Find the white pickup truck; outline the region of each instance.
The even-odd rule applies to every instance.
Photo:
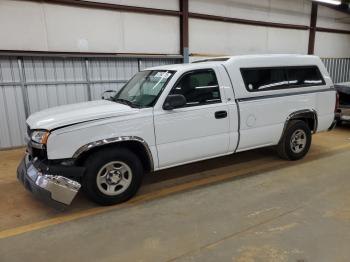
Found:
[[[51,108],[31,115],[27,121],[27,152],[17,171],[18,179],[40,199],[59,206],[69,205],[81,187],[93,201],[103,205],[119,203],[127,200],[135,194],[140,186],[144,173],[261,147],[276,146],[279,156],[289,160],[297,160],[305,156],[310,147],[312,133],[328,130],[334,126],[336,99],[336,92],[330,77],[320,59],[316,56],[294,55],[251,55],[219,58],[190,64],[169,65],[146,69],[136,74],[124,87],[108,100],[101,100]]]

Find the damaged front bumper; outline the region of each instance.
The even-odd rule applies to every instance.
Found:
[[[36,164],[37,159],[30,160],[29,154],[26,154],[17,169],[17,176],[18,180],[24,184],[25,188],[32,192],[35,197],[44,202],[56,208],[62,209],[70,205],[72,201],[78,192],[81,186],[80,183],[66,177],[56,174],[50,173],[49,169],[43,169],[39,167],[41,166]]]

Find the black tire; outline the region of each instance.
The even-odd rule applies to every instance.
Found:
[[[119,147],[117,148],[113,148],[103,149],[92,154],[86,159],[85,163],[86,171],[82,180],[82,187],[88,198],[97,203],[103,205],[111,205],[125,202],[135,195],[141,185],[144,173],[142,164],[139,158],[131,151],[126,148]],[[97,176],[104,166],[114,161],[117,161],[126,164],[126,166],[130,168],[131,172],[130,184],[126,186],[124,191],[116,195],[108,195],[103,192],[99,188],[102,184],[98,185]],[[105,187],[109,186],[105,181]],[[106,170],[104,173],[110,174]],[[118,175],[122,176],[124,175],[120,174]]]
[[[311,145],[312,137],[310,129],[304,121],[300,120],[291,120],[288,124],[281,140],[277,147],[277,151],[279,156],[284,159],[293,161],[301,159],[307,154],[309,150]],[[306,141],[302,149],[300,145],[295,146],[291,143],[293,134],[301,130],[301,137],[305,137]],[[298,150],[302,150],[299,153]]]

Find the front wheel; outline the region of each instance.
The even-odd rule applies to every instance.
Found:
[[[111,148],[109,149],[103,149],[89,156],[86,161],[86,172],[83,178],[82,186],[88,197],[95,202],[102,205],[109,205],[121,203],[126,201],[135,195],[141,184],[143,176],[143,170],[141,162],[137,156],[131,151],[125,148]]]
[[[311,145],[312,136],[310,129],[307,124],[303,121],[299,120],[291,120],[288,124],[285,132],[280,142],[277,147],[278,154],[281,158],[294,161],[294,160],[298,160],[304,157],[308,152]]]

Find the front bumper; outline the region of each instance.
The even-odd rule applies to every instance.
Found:
[[[17,176],[18,180],[24,184],[25,188],[32,192],[35,197],[56,208],[62,209],[70,205],[72,201],[78,192],[81,186],[80,183],[62,176],[43,172],[35,166],[35,159],[30,161],[27,153],[17,168]]]

